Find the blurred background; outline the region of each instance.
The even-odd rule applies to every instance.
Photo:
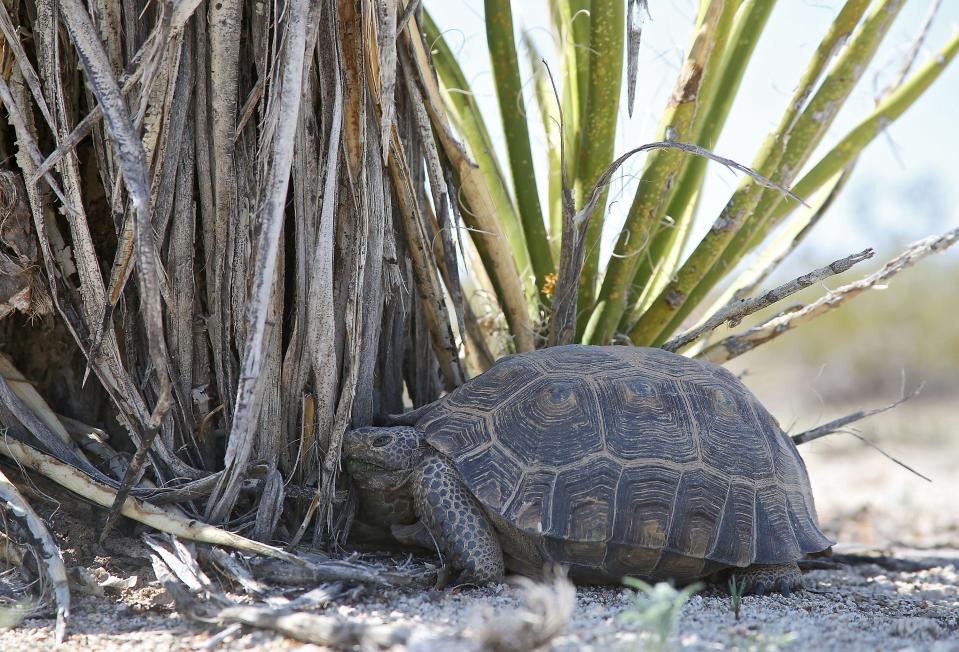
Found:
[[[863,436],[936,481],[929,484],[851,436],[834,435],[803,447],[824,519],[843,541],[926,543],[932,538],[959,542],[959,531],[949,498],[959,487],[959,249],[929,257],[891,280],[887,288],[870,290],[844,306],[737,359],[728,365],[756,392],[789,433],[796,433],[851,411],[888,404],[924,382],[922,395],[894,410],[857,424]],[[845,189],[815,230],[766,283],[768,288],[870,246],[877,251],[873,259],[790,298],[786,303],[806,303],[879,267],[914,241],[959,226],[959,127],[959,65],[949,67],[921,100],[866,149]],[[828,0],[779,2],[771,16],[715,152],[749,166],[765,135],[774,127],[812,53],[842,3]],[[632,118],[626,112],[625,83],[619,118],[617,153],[655,139],[658,121],[683,60],[698,4],[695,0],[650,1],[639,54],[639,72]],[[906,61],[932,3],[909,1],[876,55],[876,65],[863,78],[812,160],[828,150],[871,109]],[[483,112],[496,113],[496,99],[484,30],[482,3],[466,0],[424,0],[461,64]],[[629,162],[613,180],[602,258],[612,249],[645,161],[640,155]],[[717,164],[709,164],[698,225],[688,244],[694,247],[741,179]],[[555,75],[562,69],[554,55],[547,0],[529,0],[514,4],[515,29],[530,29]],[[920,66],[959,28],[959,2],[943,1],[917,60]],[[537,176],[545,173],[545,139],[539,119],[529,120]],[[875,516],[893,501],[914,517],[890,520]],[[503,161],[506,156],[500,121],[486,122]],[[533,106],[532,71],[523,68],[527,106]],[[756,314],[753,322],[769,318],[773,310]],[[544,158],[537,160],[537,143]]]

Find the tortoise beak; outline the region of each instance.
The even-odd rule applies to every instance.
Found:
[[[345,458],[364,458],[363,451],[366,449],[365,442],[372,428],[365,427],[347,431],[344,435],[341,450],[341,455]]]

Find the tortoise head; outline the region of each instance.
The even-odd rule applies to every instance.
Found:
[[[386,525],[396,522],[408,522],[413,513],[412,496],[409,487],[409,480],[421,441],[421,434],[415,428],[403,426],[393,427],[364,427],[348,431],[344,437],[342,449],[346,469],[359,493],[362,520],[375,524]]]
[[[385,472],[410,470],[413,466],[414,458],[421,442],[421,434],[415,428],[406,426],[394,427],[364,427],[348,431],[344,437],[342,450],[348,469]]]

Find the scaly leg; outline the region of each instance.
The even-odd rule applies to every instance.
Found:
[[[453,572],[458,574],[458,582],[483,585],[502,581],[504,573],[503,554],[494,529],[476,499],[466,488],[452,463],[437,453],[425,456],[414,471],[413,480],[414,508],[419,518],[429,530],[446,559],[447,564]]]
[[[796,563],[767,565],[755,564],[742,569],[737,569],[733,572],[744,595],[752,594],[760,596],[768,593],[779,592],[787,596],[793,591],[802,589],[801,571]]]

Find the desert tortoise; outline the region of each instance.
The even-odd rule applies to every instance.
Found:
[[[400,417],[395,426],[358,428],[347,433],[343,447],[347,468],[360,492],[361,517],[389,527],[398,540],[438,549],[460,582],[485,583],[501,580],[506,569],[533,576],[547,563],[565,564],[579,582],[614,582],[625,576],[688,581],[734,566],[753,592],[788,591],[802,586],[797,560],[828,549],[833,543],[820,530],[806,469],[794,444],[760,402],[736,377],[721,367],[652,348],[568,345],[508,356],[436,402]]]

